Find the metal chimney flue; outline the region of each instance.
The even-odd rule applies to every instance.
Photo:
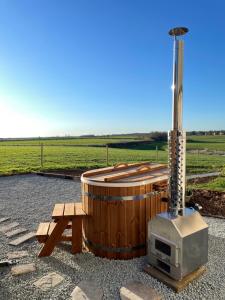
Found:
[[[172,86],[173,96],[172,129],[168,134],[169,146],[169,168],[170,172],[169,177],[169,192],[170,206],[169,204],[170,213],[175,216],[179,215],[184,215],[185,209],[185,185],[186,177],[185,179],[186,165],[185,161],[186,143],[186,133],[182,127],[183,99],[183,57],[184,41],[180,39],[177,39],[177,37],[183,35],[188,32],[188,29],[184,27],[177,27],[179,28],[174,28],[169,31],[169,35],[174,36],[173,64],[173,82]]]

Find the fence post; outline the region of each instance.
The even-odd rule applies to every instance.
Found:
[[[158,163],[158,146],[156,146],[156,160]]]
[[[43,167],[43,143],[41,143],[41,153],[40,157],[41,163],[41,167]]]
[[[109,163],[109,157],[108,148],[108,144],[106,144],[106,164],[108,167]]]

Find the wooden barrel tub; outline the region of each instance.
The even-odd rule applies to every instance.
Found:
[[[87,249],[98,256],[113,259],[128,259],[141,256],[146,254],[147,224],[149,220],[159,213],[167,211],[167,203],[163,201],[167,196],[167,167],[161,164],[145,163],[138,163],[134,164],[120,164],[114,167],[110,167],[96,170],[88,171],[82,174],[81,178],[82,186],[82,197],[83,209],[88,216],[83,220],[83,240]]]

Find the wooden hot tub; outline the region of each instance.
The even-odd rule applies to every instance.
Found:
[[[158,213],[163,212],[167,210],[167,203],[162,201],[162,198],[166,198],[167,194],[167,169],[166,165],[149,163],[138,163],[134,164],[121,164],[111,167],[90,171],[83,173],[81,177],[82,187],[82,195],[83,209],[88,216],[83,220],[83,239],[88,250],[99,256],[114,259],[127,259],[140,256],[146,254],[147,222]]]

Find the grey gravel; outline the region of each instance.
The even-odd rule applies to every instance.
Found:
[[[36,271],[31,273],[22,275],[14,278],[10,273],[10,268],[6,267],[0,269],[0,299],[27,299],[31,300],[36,299],[40,300],[71,299],[71,293],[79,282],[83,280],[94,280],[103,289],[104,299],[119,299],[119,289],[124,285],[131,281],[139,281],[149,286],[154,288],[167,299],[198,300],[207,299],[212,300],[225,299],[225,226],[225,221],[219,219],[205,218],[210,227],[209,234],[209,261],[207,265],[207,272],[198,280],[189,285],[185,290],[178,294],[176,294],[166,286],[142,271],[146,263],[146,257],[137,258],[132,260],[124,261],[117,261],[100,258],[88,253],[73,255],[69,252],[71,246],[66,243],[59,245],[50,257],[43,258],[39,259],[37,256],[40,246],[35,240],[26,242],[20,246],[14,247],[8,245],[9,238],[0,233],[0,259],[6,258],[8,252],[24,250],[28,251],[30,255],[19,260],[21,264],[34,263],[36,266]],[[0,178],[0,217],[10,217],[12,221],[20,222],[20,225],[32,231],[36,229],[39,222],[47,221],[51,219],[51,214],[54,203],[75,201],[80,199],[80,183],[73,181],[55,178],[40,177],[35,175],[20,175]],[[42,291],[34,286],[34,282],[51,272],[55,272],[64,277],[63,283],[48,291]]]
[[[213,235],[217,237],[225,238],[225,219],[215,218],[208,217],[204,217],[205,220],[209,226],[209,234]]]

